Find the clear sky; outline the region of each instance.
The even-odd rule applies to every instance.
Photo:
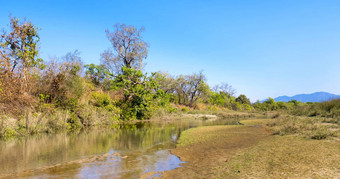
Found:
[[[9,14],[21,18],[26,17],[40,28],[41,45],[41,56],[46,60],[54,56],[62,56],[71,51],[78,49],[85,63],[99,63],[100,54],[111,45],[105,36],[105,29],[110,28],[117,22],[145,28],[144,38],[150,45],[149,54],[145,71],[166,71],[173,75],[184,74],[189,74],[203,70],[207,77],[209,85],[213,85],[225,82],[231,85],[237,90],[237,94],[245,94],[253,101],[283,95],[290,95],[323,91],[340,94],[340,0],[269,0],[265,1],[255,0],[242,1],[188,0],[171,1],[159,0],[152,1],[144,0],[105,1],[101,0],[85,1],[67,0],[63,1],[43,0],[0,0],[0,28],[7,28],[9,23]]]

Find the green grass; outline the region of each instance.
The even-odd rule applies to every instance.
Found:
[[[189,146],[187,145],[194,144],[202,144],[215,138],[220,138],[221,136],[221,131],[223,130],[227,130],[233,128],[239,128],[243,126],[229,125],[231,126],[205,126],[196,128],[192,128],[185,131],[181,133],[180,140],[179,138],[177,146],[182,147]]]
[[[244,125],[266,125],[268,123],[272,122],[273,119],[249,119],[245,120],[241,120],[240,123]]]

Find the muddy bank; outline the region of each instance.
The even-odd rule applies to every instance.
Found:
[[[241,126],[207,126],[190,129],[182,133],[175,148],[171,152],[176,155],[182,160],[187,162],[180,168],[162,173],[162,178],[340,178],[340,144],[338,140],[314,140],[295,135],[279,136],[274,134],[271,128],[266,127],[266,124],[275,119],[254,119],[240,121]]]
[[[271,135],[264,127],[258,126],[206,126],[204,127],[194,128],[183,132],[175,150],[174,148],[171,152],[179,157],[183,161],[188,162],[182,166],[185,166],[171,171],[167,171],[162,174],[162,177],[167,178],[212,178],[217,175],[220,175],[222,171],[217,169],[227,162],[231,157],[237,153],[245,150],[250,147],[255,145],[260,141],[267,138]]]

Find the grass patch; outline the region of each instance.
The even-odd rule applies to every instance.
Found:
[[[222,130],[227,130],[233,128],[239,128],[243,126],[229,125],[231,126],[205,126],[196,128],[192,128],[182,132],[180,139],[178,141],[177,146],[180,147],[184,147],[191,144],[201,144],[211,140],[214,139],[223,137],[223,135],[221,133]]]
[[[339,120],[321,117],[310,117],[290,116],[281,116],[280,118],[274,119],[267,124],[274,130],[274,134],[283,136],[286,135],[296,135],[306,137],[304,138],[317,139],[338,138],[340,137],[340,131]]]
[[[238,154],[231,159],[222,166],[216,167],[214,173],[220,173],[217,178],[340,178],[340,149],[338,141],[320,141],[312,140],[290,136],[274,136],[261,142],[257,146],[253,147],[247,151]]]
[[[240,123],[244,125],[265,125],[273,121],[273,119],[249,119],[247,120],[241,120]]]

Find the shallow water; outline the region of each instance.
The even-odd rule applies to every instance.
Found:
[[[141,122],[121,124],[112,127],[112,129],[93,129],[72,134],[60,133],[61,134],[31,136],[27,138],[8,141],[0,141],[0,177],[50,178],[100,178],[104,177],[111,178],[137,178],[149,172],[155,172],[150,177],[159,176],[160,174],[156,172],[171,170],[181,166],[182,161],[176,156],[170,154],[170,149],[174,148],[181,131],[193,127],[205,125],[230,124],[230,122],[223,120],[208,121],[194,120],[182,120],[184,121],[166,122]]]

